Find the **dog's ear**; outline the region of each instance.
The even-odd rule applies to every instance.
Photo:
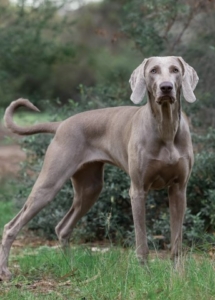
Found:
[[[138,104],[143,100],[146,91],[146,87],[144,75],[144,70],[147,59],[145,59],[133,72],[131,75],[129,82],[132,90],[132,94],[131,94],[130,98],[133,103]]]
[[[182,65],[183,70],[182,87],[183,97],[184,95],[185,100],[191,103],[195,102],[196,100],[196,98],[193,92],[197,84],[199,79],[197,74],[196,72],[190,65],[185,62],[183,58],[179,57],[178,58]]]

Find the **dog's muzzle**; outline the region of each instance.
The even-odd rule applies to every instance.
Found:
[[[173,84],[171,82],[165,81],[160,84],[159,89],[160,94],[156,101],[159,105],[163,104],[164,102],[167,103],[173,104],[175,101],[175,96],[174,98],[172,94],[173,90]]]

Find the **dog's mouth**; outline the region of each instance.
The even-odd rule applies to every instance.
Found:
[[[158,97],[156,101],[159,105],[161,105],[165,103],[173,104],[175,102],[175,98],[172,96],[168,95],[164,95],[159,97]]]

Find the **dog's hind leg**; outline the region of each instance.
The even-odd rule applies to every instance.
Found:
[[[74,197],[72,206],[64,217],[55,228],[56,233],[64,249],[68,246],[69,240],[73,229],[76,224],[89,210],[98,198],[103,186],[103,168],[104,164],[101,162],[96,162],[94,163],[90,163],[86,165],[80,170],[72,177],[72,181],[74,189]]]
[[[10,279],[11,274],[7,267],[9,254],[11,246],[17,235],[24,225],[28,223],[36,214],[52,200],[65,182],[68,179],[75,173],[78,167],[77,159],[74,159],[71,154],[71,150],[62,152],[62,147],[56,142],[52,142],[47,151],[45,158],[43,167],[41,172],[25,204],[21,210],[14,219],[12,219],[9,223],[5,225],[3,235],[0,251],[0,280]]]

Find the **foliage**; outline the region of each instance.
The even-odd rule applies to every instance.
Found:
[[[82,8],[75,12],[66,9],[66,5],[73,0],[47,1],[36,1],[35,5],[29,6],[27,0],[20,0],[15,3],[5,2],[0,2],[0,41],[1,45],[0,52],[0,78],[1,82],[0,91],[1,105],[5,107],[8,103],[17,98],[22,97],[30,98],[33,101],[44,107],[43,100],[48,98],[52,101],[57,98],[66,103],[71,97],[77,101],[80,99],[77,87],[81,84],[88,86],[93,86],[97,83],[102,83],[115,80],[115,74],[113,70],[117,69],[123,79],[127,81],[132,69],[139,61],[138,56],[134,56],[131,60],[132,50],[128,46],[129,42],[122,39],[120,43],[111,42],[112,38],[108,36],[109,32],[101,35],[99,29],[100,24],[106,25],[110,27],[110,35],[114,35],[115,28],[109,22],[112,16],[105,11],[102,6],[88,6],[88,11]],[[98,14],[98,18],[94,17]]]
[[[122,32],[134,43],[136,52],[141,53],[143,58],[154,56],[161,56],[170,55],[181,56],[192,66],[193,66],[199,75],[200,79],[198,86],[197,96],[204,104],[205,108],[199,114],[211,115],[212,119],[215,112],[214,99],[215,88],[214,83],[214,71],[211,62],[215,60],[215,47],[213,38],[215,27],[215,6],[213,1],[206,1],[202,0],[194,1],[154,0],[156,1],[138,0],[119,0],[116,5],[115,0],[106,0],[105,2],[114,5],[114,9],[118,12],[119,17],[118,22]],[[214,121],[210,120],[206,118],[207,126],[214,125]],[[209,107],[214,109],[205,109]],[[211,121],[209,125],[207,121]]]
[[[0,5],[0,19],[1,23],[0,30],[0,40],[1,44],[0,53],[0,78],[1,82],[0,95],[1,99],[5,103],[21,95],[24,97],[30,96],[36,100],[42,97],[52,97],[53,79],[50,75],[58,63],[70,62],[74,55],[74,48],[57,36],[66,28],[70,28],[70,23],[66,18],[59,18],[57,14],[59,8],[63,5],[65,1],[58,1],[58,3],[51,1],[44,1],[35,6],[28,6],[27,1],[17,1],[17,5],[9,4],[5,5],[4,3]],[[46,84],[42,84],[45,80]]]
[[[214,183],[215,171],[214,167],[215,153],[208,153],[204,151],[201,153],[196,155],[196,158],[194,168],[192,175],[190,179],[190,183],[188,189],[189,201],[189,205],[192,209],[192,214],[200,214],[201,218],[205,220],[205,228],[209,231],[214,232],[215,228],[215,212],[214,208],[215,182]]]
[[[77,88],[79,84],[94,87],[98,84],[104,84],[108,85],[118,81],[118,83],[127,81],[132,70],[143,58],[154,55],[181,55],[196,69],[201,78],[198,88],[200,98],[206,103],[205,96],[210,99],[210,106],[214,108],[213,96],[215,91],[213,81],[213,66],[210,62],[214,60],[215,56],[213,37],[215,26],[214,22],[215,8],[213,1],[190,1],[157,0],[150,2],[145,0],[121,1],[106,0],[98,4],[89,4],[75,11],[71,11],[66,8],[70,0],[50,1],[35,1],[33,6],[28,5],[28,0],[19,0],[15,4],[5,0],[0,3],[0,40],[1,44],[0,55],[0,75],[1,85],[0,89],[1,105],[5,105],[15,98],[22,97],[29,97],[42,105],[44,99],[59,99],[64,102],[71,98],[76,101],[80,100]]]
[[[165,0],[161,1],[157,0],[150,2],[146,0],[136,0],[132,1],[122,0],[120,4],[123,3],[123,10],[121,10],[122,29],[135,43],[137,48],[146,56],[156,55],[158,53],[172,54],[182,41],[183,36],[193,20],[199,14],[203,13],[212,7],[213,5],[203,3],[204,1],[200,0],[195,3],[191,1],[183,1]],[[112,0],[108,1],[112,3]]]

